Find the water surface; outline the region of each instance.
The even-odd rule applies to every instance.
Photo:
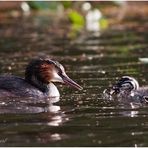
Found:
[[[66,67],[67,74],[84,88],[82,91],[78,91],[63,85],[57,84],[58,87],[61,93],[60,101],[51,105],[45,102],[31,102],[27,101],[23,98],[4,98],[0,103],[0,146],[148,146],[147,136],[148,122],[148,110],[147,106],[138,106],[137,108],[133,108],[129,105],[119,104],[121,103],[102,99],[102,94],[103,90],[112,84],[119,78],[124,75],[129,75],[134,77],[139,81],[140,85],[146,85],[148,80],[147,71],[147,63],[140,62],[139,59],[147,56],[148,52],[146,25],[143,21],[143,29],[140,29],[139,22],[135,28],[127,27],[113,26],[104,31],[97,33],[89,33],[83,32],[78,37],[71,39],[66,31],[70,32],[69,26],[65,26],[64,22],[59,25],[53,21],[53,18],[45,15],[36,14],[30,17],[12,18],[7,18],[0,22],[0,73],[18,75],[23,77],[26,64],[33,58],[46,56],[50,58],[55,59],[61,63]]]

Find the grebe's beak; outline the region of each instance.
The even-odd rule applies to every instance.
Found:
[[[84,89],[78,84],[71,79],[65,74],[62,74],[61,77],[64,83],[75,88],[79,90],[80,90]]]

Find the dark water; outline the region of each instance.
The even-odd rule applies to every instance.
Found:
[[[59,25],[57,21],[55,24],[51,17],[47,16],[42,16],[38,14],[32,17],[12,18],[7,17],[0,22],[0,73],[8,73],[21,76],[23,77],[26,64],[33,58],[46,56],[55,59],[61,63],[66,67],[67,74],[84,88],[82,91],[77,91],[71,88],[57,84],[58,87],[61,93],[60,101],[52,105],[39,102],[40,103],[24,103],[21,98],[4,98],[0,103],[0,146],[136,146],[148,146],[148,106],[138,106],[137,108],[133,108],[129,105],[119,104],[121,103],[102,99],[102,91],[116,81],[116,79],[124,75],[129,75],[134,77],[139,81],[140,85],[146,85],[148,81],[147,70],[147,64],[139,61],[139,58],[147,57],[148,51],[146,23],[143,22],[142,30],[138,22],[136,28],[120,27],[111,27],[100,33],[81,33],[75,39],[70,39],[69,34],[70,30],[68,25],[66,28],[64,22]],[[64,31],[68,29],[68,33]]]

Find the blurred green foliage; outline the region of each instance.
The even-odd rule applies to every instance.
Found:
[[[71,8],[72,6],[72,1],[61,1],[61,3],[65,9]]]
[[[74,31],[78,31],[83,28],[85,24],[85,20],[83,16],[75,10],[71,10],[68,14],[68,17],[72,24],[72,30]]]
[[[68,34],[72,37],[75,37],[79,31],[83,28],[85,24],[85,20],[84,16],[80,14],[80,13],[75,10],[71,10],[68,14],[68,18],[71,22],[71,29],[72,29],[70,34]]]
[[[37,10],[49,10],[56,11],[58,10],[58,6],[61,5],[62,5],[64,9],[68,12],[66,16],[63,17],[68,17],[69,21],[70,19],[72,30],[75,31],[80,31],[83,27],[84,29],[85,23],[85,16],[81,14],[81,10],[79,9],[80,11],[77,11],[77,9],[75,9],[73,1],[29,1],[27,2],[32,9]],[[108,20],[106,18],[102,17],[98,22],[98,25],[100,25],[100,29],[106,29],[108,26]],[[76,4],[79,4],[79,8],[80,7],[80,3],[74,3],[76,7]],[[82,2],[81,5],[83,4]]]
[[[106,18],[102,17],[99,21],[101,29],[105,29],[108,28],[109,24],[108,20]]]
[[[49,9],[52,10],[56,10],[59,4],[63,4],[62,5],[65,9],[72,8],[72,1],[29,1],[27,2],[32,9],[39,10]]]
[[[57,1],[29,1],[27,2],[32,9],[39,10],[43,10],[41,9],[45,10],[44,9],[56,10],[57,8],[57,6],[59,2]]]

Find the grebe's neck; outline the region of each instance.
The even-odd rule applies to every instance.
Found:
[[[43,81],[40,77],[38,69],[38,65],[42,62],[39,60],[35,60],[31,62],[30,63],[26,68],[25,75],[25,80],[29,83],[37,88],[43,92],[48,92],[48,84],[50,83],[47,83],[43,82]]]
[[[41,91],[44,92],[44,93],[49,91],[48,84],[43,83],[36,78],[35,76],[31,76],[33,77],[28,77],[26,78],[25,76],[25,80],[30,84],[37,88]]]
[[[60,94],[56,86],[51,82],[50,84],[49,82],[48,88],[48,92],[47,92],[49,97],[59,97],[60,95]],[[54,101],[55,103],[55,98]],[[57,100],[57,99],[56,98],[56,100]]]

